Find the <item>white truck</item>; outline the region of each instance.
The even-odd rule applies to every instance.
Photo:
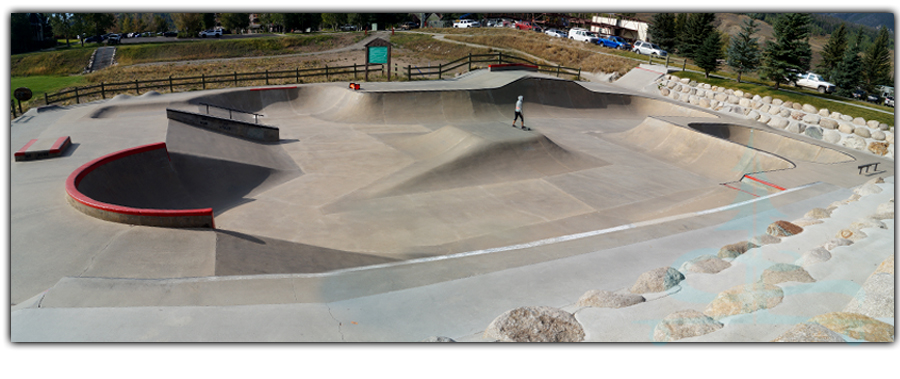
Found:
[[[474,20],[468,19],[462,19],[453,23],[453,27],[456,28],[476,28],[481,26],[479,22]]]
[[[821,93],[831,93],[835,91],[836,87],[834,84],[826,81],[820,75],[810,72],[798,75],[795,83],[793,84],[796,86],[809,88],[817,91]]]
[[[596,33],[584,29],[574,28],[569,30],[568,38],[578,41],[587,42],[592,44],[596,43],[599,37],[600,36]]]

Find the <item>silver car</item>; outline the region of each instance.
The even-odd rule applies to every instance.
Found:
[[[639,54],[648,55],[655,55],[663,57],[667,56],[667,52],[655,44],[643,41],[636,41],[633,46],[632,51]]]
[[[567,35],[563,32],[556,29],[550,29],[544,30],[544,34],[555,37],[561,38],[565,38]]]

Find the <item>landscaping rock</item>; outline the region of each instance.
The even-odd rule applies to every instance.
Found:
[[[648,293],[663,292],[677,285],[684,279],[684,275],[677,270],[671,267],[663,267],[654,269],[641,274],[635,283],[631,288],[630,291],[637,294]]]
[[[771,115],[779,115],[784,110],[780,107],[776,106],[772,106],[769,110],[768,113]]]
[[[760,115],[757,111],[753,110],[747,114],[747,118],[751,120],[755,120],[759,119]]]
[[[890,126],[888,124],[884,123],[879,123],[878,129],[883,131],[887,131],[890,130]]]
[[[855,134],[863,138],[870,138],[871,134],[869,129],[865,127],[858,127],[854,129],[854,134]]]
[[[772,106],[768,104],[762,104],[758,109],[761,114],[764,113],[768,113]]]
[[[836,234],[836,238],[841,238],[850,240],[854,242],[858,241],[867,237],[867,235],[858,229],[845,228],[841,230]]]
[[[858,229],[860,230],[864,228],[868,228],[887,229],[887,225],[879,219],[867,218],[863,218],[858,221],[851,224],[849,229]]]
[[[884,141],[886,137],[885,133],[880,130],[876,130],[871,132],[871,138],[877,141]],[[887,146],[887,142],[885,145]],[[882,155],[884,154],[879,154]]]
[[[681,92],[683,93],[687,93],[689,94],[692,90],[693,88],[689,86],[683,86]]]
[[[809,104],[803,104],[801,108],[804,112],[811,113],[817,113],[818,111],[815,107]]]
[[[766,234],[762,234],[754,237],[750,239],[750,242],[761,246],[772,244],[776,244],[781,242],[781,238]]]
[[[740,100],[737,96],[731,95],[729,96],[728,97],[727,102],[733,104],[738,104]]]
[[[849,135],[842,139],[840,143],[842,146],[858,150],[863,150],[867,147],[865,140],[859,136],[853,135]]]
[[[669,96],[675,100],[679,100],[680,96],[681,95],[677,92],[672,92]]]
[[[433,343],[431,342],[457,342],[451,338],[442,336],[431,336],[419,342]]]
[[[798,134],[802,132],[800,123],[795,122],[791,122],[785,129],[786,130],[793,133]]]
[[[690,95],[688,98],[688,102],[693,105],[699,105],[699,98],[695,95]]]
[[[820,116],[813,114],[807,114],[802,117],[802,121],[809,124],[815,125],[819,123],[821,119]]]
[[[838,125],[837,121],[831,119],[827,119],[823,118],[824,119],[820,119],[819,124],[822,128],[829,129],[835,129],[839,126]]]
[[[527,306],[513,309],[502,314],[492,321],[484,333],[484,338],[496,340],[503,342],[581,342],[584,338],[583,328],[573,315],[560,309],[546,306]]]
[[[690,83],[691,80],[688,78],[682,78],[681,77],[680,82],[686,84]]]
[[[660,89],[660,94],[663,96],[668,96],[670,92],[668,88],[664,87]]]
[[[811,277],[807,271],[800,266],[783,263],[777,263],[764,270],[760,278],[760,282],[771,285],[787,282],[802,282],[806,283],[815,282],[815,279]]]
[[[774,339],[772,342],[846,342],[844,338],[839,334],[819,324],[813,324],[801,323],[793,327],[789,330]]]
[[[803,266],[807,266],[818,263],[824,262],[830,260],[832,256],[830,252],[826,249],[822,247],[817,247],[802,254],[801,258],[796,261],[797,264]]]
[[[841,202],[844,204],[849,204],[850,202],[854,202],[859,200],[862,197],[859,195],[854,193],[849,197]]]
[[[724,102],[728,99],[728,95],[726,95],[722,93],[717,93],[714,98],[716,100],[720,102]]]
[[[804,132],[804,134],[810,137],[815,139],[820,140],[823,138],[823,131],[821,128],[817,127],[807,127]]]
[[[698,82],[694,80],[691,80],[689,83],[690,86],[696,87],[698,84]]]
[[[823,134],[823,141],[833,144],[838,144],[842,137],[840,133],[833,130],[825,130]]]
[[[761,101],[766,104],[772,104],[773,100],[774,99],[770,96],[764,96],[766,97],[762,97]]]
[[[795,220],[791,222],[796,225],[804,228],[812,225],[821,224],[823,223],[823,221],[818,219],[808,218],[803,218]]]
[[[827,209],[819,208],[813,208],[813,209],[807,212],[804,217],[818,219],[830,218],[831,216],[831,212],[826,210]]]
[[[874,183],[866,183],[861,186],[856,188],[853,192],[861,196],[866,196],[868,195],[881,193],[883,190],[881,187]]]
[[[878,129],[880,122],[876,120],[868,120],[866,124],[869,128],[874,129]]]
[[[647,301],[643,296],[634,294],[618,294],[613,292],[600,290],[590,290],[581,296],[576,305],[584,307],[615,308],[621,308]]]
[[[781,109],[781,111],[777,114],[780,116],[786,118],[791,118],[797,120],[799,120],[802,116],[802,112],[796,111],[793,112],[787,109]],[[794,112],[798,112],[799,113],[795,118]]]
[[[768,126],[776,128],[783,129],[788,125],[788,121],[786,119],[778,117],[772,117],[772,118],[767,124]]]
[[[743,107],[751,107],[751,102],[750,100],[745,98],[742,98],[740,99],[738,104]]]
[[[882,156],[886,155],[888,151],[889,144],[885,142],[872,142],[868,145],[868,149],[871,153]]]
[[[733,94],[738,97],[742,97],[744,96],[744,92],[741,90],[735,90]]]
[[[710,333],[723,328],[725,325],[696,310],[682,310],[670,314],[663,318],[655,327],[653,337],[654,341],[659,342],[668,342],[686,338],[698,336]]]
[[[716,108],[719,104],[719,102],[715,100],[709,100],[710,106],[710,108]]]
[[[798,103],[792,103],[791,106],[793,109],[798,110],[802,110],[802,104]]]
[[[734,95],[734,90],[730,89],[725,89],[724,92],[726,95],[730,96]]]
[[[828,109],[824,108],[821,108],[817,113],[820,117],[824,118],[828,117],[830,113]]]
[[[767,226],[767,234],[776,237],[786,237],[795,235],[803,232],[803,228],[802,228],[787,221],[779,220]]]
[[[855,313],[874,318],[894,318],[894,275],[886,273],[872,274],[866,281],[854,297],[843,310],[843,312]]]
[[[840,124],[838,128],[838,130],[842,133],[848,134],[852,134],[854,130],[854,126],[847,124]]]
[[[706,108],[709,108],[710,106],[710,101],[708,98],[704,97],[699,99],[699,106]]]
[[[866,121],[861,117],[857,117],[852,120],[852,122],[853,124],[861,126],[865,126],[866,125]]]
[[[889,219],[894,219],[894,202],[888,202],[879,205],[876,210],[875,214],[870,217],[880,220]]]
[[[780,106],[785,103],[784,102],[783,100],[779,99],[775,98],[777,99],[772,99],[772,105],[776,106]]]
[[[840,120],[842,115],[841,113],[837,112],[832,112],[828,117],[836,120]]]
[[[871,342],[894,342],[894,326],[869,317],[859,314],[843,312],[833,312],[814,317],[807,322],[816,323],[825,327],[837,333],[859,340],[863,340]]]
[[[752,283],[750,284],[739,285],[720,293],[716,297],[706,308],[704,312],[707,315],[716,319],[727,316],[749,313],[764,309],[771,309],[782,302],[784,295],[783,290],[778,286],[762,283]]]
[[[853,118],[852,116],[846,115],[841,115],[841,120],[849,122],[852,122]]]
[[[822,247],[827,250],[830,251],[837,247],[844,246],[848,246],[853,244],[853,241],[843,238],[836,238],[824,244]]]
[[[727,245],[721,248],[717,254],[718,258],[735,258],[745,253],[750,249],[760,247],[756,244],[748,241],[743,241],[736,243]]]
[[[885,137],[885,141],[889,143],[890,144],[894,144],[894,133],[889,131],[884,131]]]
[[[671,81],[665,86],[669,89],[674,89],[679,84],[675,81]]]
[[[771,118],[768,114],[760,114],[760,116],[758,120],[759,122],[765,124],[769,122]]]
[[[878,266],[873,274],[874,275],[882,273],[888,273],[894,276],[894,261],[895,259],[893,255],[891,255],[886,259]]]
[[[715,256],[709,255],[702,255],[683,263],[681,267],[681,271],[688,271],[700,273],[707,273],[712,274],[717,273],[731,266],[729,262],[723,260]]]
[[[760,101],[760,103],[763,98],[759,95],[754,95],[752,98],[753,101]]]

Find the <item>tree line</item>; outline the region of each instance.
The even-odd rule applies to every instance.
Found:
[[[735,71],[739,83],[743,74],[758,71],[760,78],[774,82],[777,90],[781,85],[796,82],[797,76],[811,70],[812,52],[809,43],[813,22],[809,13],[782,13],[773,18],[774,40],[761,45],[754,35],[759,31],[755,18],[745,20],[738,34],[729,38],[715,29],[715,13],[698,13],[684,14],[660,13],[655,15],[648,31],[653,41],[664,49],[692,59],[697,66],[703,69],[707,78],[710,72],[717,70],[723,62]],[[880,28],[872,43],[864,47],[865,30],[861,27],[851,32],[843,22],[832,33],[822,53],[822,62],[816,66],[817,71],[837,86],[839,95],[848,96],[858,87],[870,92],[878,85],[893,85],[893,70],[890,49],[892,42],[888,28]]]

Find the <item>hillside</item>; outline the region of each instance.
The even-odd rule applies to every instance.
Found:
[[[820,13],[822,14],[841,19],[848,22],[868,26],[874,28],[885,27],[894,32],[894,15],[891,13]]]

